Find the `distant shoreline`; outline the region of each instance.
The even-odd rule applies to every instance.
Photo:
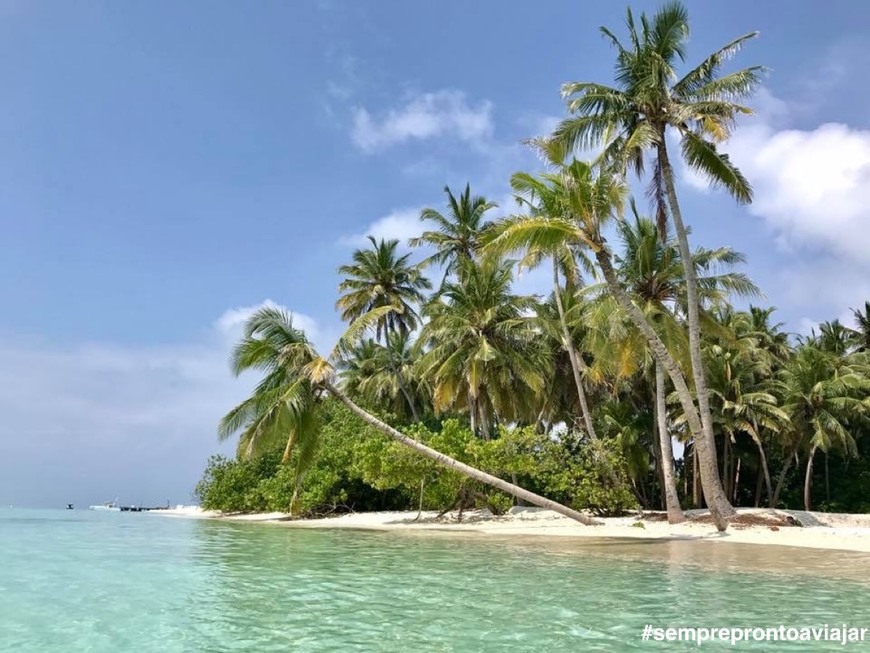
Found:
[[[433,531],[513,536],[574,537],[598,538],[729,542],[739,544],[770,545],[870,553],[870,514],[860,515],[746,508],[738,510],[738,521],[732,524],[725,534],[719,534],[711,524],[702,521],[706,511],[687,511],[694,520],[670,526],[660,513],[644,513],[644,517],[632,516],[604,519],[601,526],[586,526],[550,511],[536,508],[515,508],[508,515],[494,516],[487,511],[466,511],[461,522],[457,521],[457,512],[449,513],[439,520],[437,511],[424,511],[417,520],[417,511],[352,513],[337,516],[312,519],[293,519],[286,513],[223,514],[193,506],[181,506],[149,513],[172,517],[211,519],[274,525],[295,528],[420,532]],[[803,526],[790,525],[792,519]]]

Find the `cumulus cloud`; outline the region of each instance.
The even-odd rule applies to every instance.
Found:
[[[239,334],[245,318],[262,305],[277,306],[269,300],[260,305],[227,310],[195,341],[172,345],[144,346],[86,343],[62,346],[5,337],[0,338],[0,409],[4,416],[0,445],[0,504],[63,506],[68,500],[80,505],[115,498],[131,503],[187,502],[208,456],[216,451],[233,452],[232,442],[219,447],[215,428],[220,417],[249,393],[256,380],[253,376],[234,379],[226,363],[233,341]],[[310,317],[297,313],[296,320],[316,341],[324,336]]]
[[[223,338],[233,342],[240,337],[244,323],[248,320],[253,313],[262,308],[286,308],[270,299],[266,299],[258,305],[228,309],[216,320],[213,326]],[[294,326],[303,330],[309,338],[316,343],[321,340],[322,333],[315,319],[302,313],[291,311],[292,318]]]
[[[781,251],[790,256],[782,271],[783,292],[791,305],[825,307],[839,310],[858,303],[870,294],[870,158],[870,131],[839,123],[826,123],[810,129],[795,129],[788,125],[790,117],[786,103],[766,92],[761,94],[761,105],[758,115],[738,129],[724,148],[754,187],[754,201],[748,208],[749,213],[762,219],[771,230]],[[692,186],[707,191],[707,182],[696,175],[684,172],[684,180]]]
[[[778,131],[765,124],[745,128],[728,148],[734,159],[754,185],[756,198],[749,210],[767,221],[786,244],[824,248],[870,266],[870,131],[852,128],[845,124],[828,123],[811,130],[786,129]]]
[[[376,220],[369,225],[360,233],[342,237],[339,242],[343,245],[361,247],[368,245],[367,237],[371,236],[378,240],[383,239],[388,240],[397,238],[402,246],[406,246],[409,239],[419,235],[424,229],[420,221],[421,206],[416,208],[407,208],[394,211]]]
[[[473,106],[468,102],[464,93],[456,90],[441,90],[436,92],[426,93],[412,98],[399,108],[390,109],[380,116],[372,115],[367,109],[360,107],[355,111],[351,135],[354,143],[362,150],[370,153],[411,140],[424,140],[444,136],[451,136],[465,142],[482,141],[489,137],[493,131],[492,104],[488,101],[483,101]]]

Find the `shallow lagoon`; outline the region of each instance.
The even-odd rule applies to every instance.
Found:
[[[137,651],[543,651],[699,650],[695,644],[641,642],[642,626],[816,626],[828,623],[870,627],[870,558],[867,554],[685,541],[613,541],[561,538],[517,538],[441,533],[384,533],[290,529],[281,526],[167,518],[146,514],[3,510],[0,516],[0,651]],[[783,651],[870,650],[870,644],[777,643],[705,644],[700,650]]]

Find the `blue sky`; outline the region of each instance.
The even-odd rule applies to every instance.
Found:
[[[568,80],[610,81],[613,53],[597,32],[600,24],[620,29],[625,6],[610,2],[354,2],[37,3],[26,0],[0,0],[0,143],[0,410],[0,504],[60,505],[115,497],[128,502],[186,502],[208,454],[219,450],[214,434],[217,417],[244,395],[251,382],[229,377],[226,354],[246,314],[266,300],[291,308],[324,348],[341,328],[333,313],[338,267],[364,234],[405,238],[416,230],[415,217],[422,206],[441,206],[442,186],[465,184],[505,204],[510,173],[538,165],[518,141],[545,131],[563,112],[557,88]],[[847,313],[870,295],[870,91],[858,81],[870,63],[870,47],[863,38],[870,12],[861,2],[791,2],[787,4],[689,2],[693,28],[690,57],[694,61],[738,34],[758,29],[762,35],[740,55],[739,64],[765,64],[772,69],[755,103],[758,114],[745,122],[727,148],[756,188],[756,203],[742,208],[685,174],[680,188],[695,244],[733,246],[749,255],[747,270],[793,332]],[[533,273],[520,281],[523,290],[544,289]],[[637,2],[634,7],[654,11],[657,3]]]

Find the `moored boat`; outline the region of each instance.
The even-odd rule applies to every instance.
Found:
[[[89,510],[102,511],[120,511],[121,509],[117,503],[117,499],[113,500],[115,501],[107,502],[97,505],[91,505]]]

